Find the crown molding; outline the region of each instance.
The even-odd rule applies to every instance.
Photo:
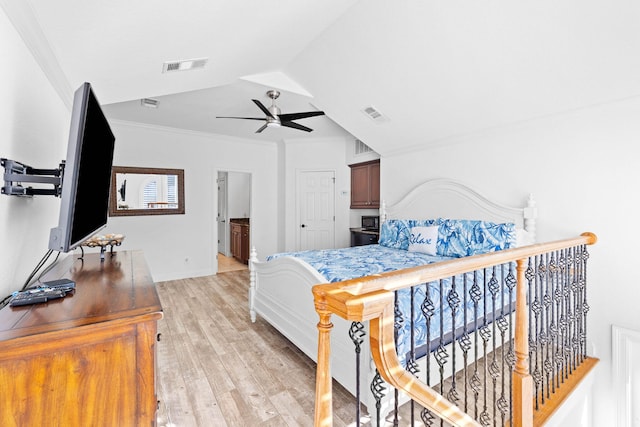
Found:
[[[26,0],[15,1],[9,0],[0,0],[0,6],[20,36],[49,81],[67,108],[71,111],[73,100],[73,91],[69,82],[58,61],[56,56],[43,31],[31,6],[30,2]]]
[[[264,147],[267,144],[276,146],[276,142],[246,138],[193,130],[172,127],[124,120],[120,119],[108,119],[110,124],[120,126],[132,128],[137,128],[160,132],[170,133],[194,136],[209,139],[214,139],[222,141],[247,143],[259,145]]]

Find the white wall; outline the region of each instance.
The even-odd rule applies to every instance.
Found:
[[[228,218],[248,218],[250,210],[251,180],[251,175],[246,173],[234,172],[229,172],[227,178],[227,184],[228,204],[227,208],[228,212]]]
[[[65,157],[69,128],[70,112],[53,88],[6,16],[0,8],[0,56],[7,66],[0,67],[0,157],[16,160],[37,168],[56,168]],[[57,226],[60,203],[60,199],[50,196],[39,196],[28,198],[0,195],[0,234],[2,241],[0,248],[0,299],[21,287],[30,273],[47,250],[50,228]]]
[[[302,170],[325,171],[334,171],[336,180],[335,213],[336,211],[335,234],[336,247],[344,247],[349,246],[350,239],[349,228],[349,210],[350,198],[349,194],[350,182],[350,172],[345,161],[345,140],[341,138],[328,139],[288,141],[281,145],[284,155],[284,176],[282,180],[284,191],[284,239],[285,245],[280,251],[289,251],[298,249],[298,225],[296,221],[296,180],[297,172]]]
[[[273,202],[276,196],[277,174],[276,170],[277,148],[273,143],[235,139],[207,134],[118,122],[111,122],[116,138],[114,165],[185,169],[185,214],[110,218],[105,232],[126,234],[122,249],[143,249],[155,281],[160,281],[214,274],[217,270],[216,256],[217,250],[217,229],[215,221],[217,210],[217,189],[216,180],[218,171],[239,171],[251,174],[251,242],[261,254],[267,255],[276,252],[277,230],[274,226],[277,221],[277,209]]]
[[[588,300],[590,305],[588,331],[590,353],[601,359],[597,372],[594,401],[595,425],[613,425],[615,403],[612,391],[611,344],[611,328],[614,324],[640,331],[640,318],[637,307],[640,300],[640,289],[635,280],[635,230],[637,207],[640,200],[640,170],[637,153],[640,136],[640,98],[636,97],[624,101],[581,110],[469,136],[463,139],[446,141],[441,148],[383,158],[381,166],[381,196],[391,203],[424,179],[439,177],[449,177],[466,182],[492,199],[508,205],[524,205],[528,194],[533,193],[538,202],[538,238],[542,241],[573,236],[589,230],[597,234],[599,243],[590,247]]]

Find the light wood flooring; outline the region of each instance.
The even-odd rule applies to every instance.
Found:
[[[250,322],[248,310],[248,270],[244,269],[210,276],[157,283],[157,287],[165,317],[157,323],[161,339],[158,345],[158,398],[160,402],[158,416],[158,427],[241,426],[270,426],[277,427],[312,426],[315,388],[315,363],[270,325],[259,317],[255,323]],[[334,381],[333,386],[334,426],[355,426],[355,399],[341,386]],[[410,425],[410,405],[406,403],[400,410],[401,426]],[[361,426],[371,426],[367,416],[363,411]],[[390,418],[384,426],[393,425]],[[414,416],[419,420],[419,407]]]
[[[161,340],[158,344],[158,398],[160,402],[157,424],[162,427],[221,426],[313,426],[313,414],[315,378],[315,364],[271,326],[261,319],[252,324],[248,312],[248,271],[242,270],[208,277],[162,282],[157,285],[165,316],[158,324]],[[335,383],[334,426],[350,425],[355,413],[353,399],[343,388]]]
[[[241,262],[232,257],[227,257],[221,253],[217,253],[218,267],[218,273],[224,273],[233,271],[244,270],[248,270],[248,265]]]

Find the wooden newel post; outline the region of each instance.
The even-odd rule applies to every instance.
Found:
[[[526,264],[526,260],[522,259],[517,261],[516,314],[515,353],[516,360],[513,375],[513,393],[514,398],[513,407],[513,424],[518,427],[529,427],[533,426],[533,380],[529,372],[528,356],[529,352],[528,322],[527,295],[527,281],[525,277]]]
[[[318,331],[318,352],[316,382],[315,409],[314,423],[315,427],[331,427],[333,419],[332,412],[332,379],[330,367],[330,358],[331,346],[330,333],[333,326],[330,319],[332,313],[324,307],[325,303],[316,301],[316,310],[320,317],[320,320],[317,325]]]

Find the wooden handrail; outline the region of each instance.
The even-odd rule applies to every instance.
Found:
[[[518,420],[517,425],[531,426],[533,421],[532,405],[526,403],[532,401],[532,380],[528,370],[528,315],[526,305],[526,281],[524,277],[525,263],[528,258],[557,250],[586,244],[591,245],[597,242],[595,234],[587,232],[578,237],[533,245],[447,261],[333,283],[313,286],[314,303],[320,318],[318,325],[319,333],[315,415],[315,426],[332,426],[331,402],[330,347],[331,313],[336,314],[346,320],[363,322],[370,321],[372,356],[382,377],[393,386],[406,392],[415,400],[456,426],[478,425],[477,423],[453,404],[414,377],[400,365],[395,348],[393,328],[393,291],[471,271],[478,270],[510,262],[517,261],[516,340],[515,344],[516,364],[514,375],[514,419]]]
[[[394,297],[393,292],[387,290],[385,295],[380,295],[388,301],[379,316],[370,321],[371,347],[371,353],[381,376],[385,381],[398,389],[404,390],[417,402],[429,409],[454,426],[481,426],[476,421],[454,404],[449,401],[404,369],[399,362],[394,342],[394,311],[393,307]]]

